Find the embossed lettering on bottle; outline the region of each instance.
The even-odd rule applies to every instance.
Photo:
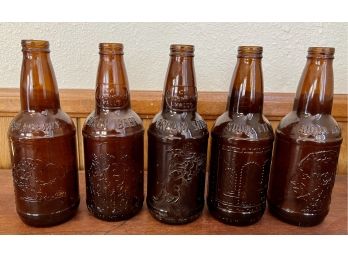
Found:
[[[98,83],[97,85],[96,96],[96,102],[97,106],[101,108],[118,109],[126,108],[129,104],[129,99],[128,90],[125,88],[120,87],[119,89],[115,89],[120,85],[116,84],[112,85],[113,84],[108,84]]]
[[[166,90],[165,95],[165,100],[168,107],[174,111],[191,111],[195,110],[195,108],[197,100],[197,95],[196,88],[191,89],[193,92],[193,94],[189,94],[184,90],[186,89],[187,90],[185,85],[178,85],[170,88]]]

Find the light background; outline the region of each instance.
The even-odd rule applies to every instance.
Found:
[[[236,60],[236,53],[238,45],[260,45],[264,47],[263,69],[264,73],[265,92],[295,92],[302,70],[305,64],[306,51],[309,46],[328,46],[336,48],[334,65],[335,83],[335,93],[348,93],[348,23],[171,23],[164,23],[0,23],[0,87],[18,88],[22,56],[20,44],[20,39],[43,39],[50,40],[51,56],[58,82],[59,88],[94,88],[98,61],[98,42],[123,42],[125,47],[125,59],[131,90],[162,90],[169,57],[169,44],[174,43],[194,44],[196,49],[195,54],[195,63],[198,91],[228,91],[231,78]]]

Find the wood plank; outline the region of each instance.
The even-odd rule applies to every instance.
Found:
[[[152,119],[143,119],[144,133],[144,170],[147,170],[148,164],[148,139],[147,132],[152,121]]]
[[[83,170],[84,168],[84,155],[83,144],[83,140],[82,131],[84,123],[86,119],[87,118],[77,118],[78,130],[78,145],[79,163],[79,169]]]
[[[337,173],[339,174],[343,174],[347,175],[348,174],[347,159],[348,155],[347,151],[348,145],[348,135],[347,122],[339,122],[339,125],[341,128],[343,140],[340,151],[338,166]]]
[[[212,129],[215,123],[215,120],[204,120],[206,121],[209,132],[208,146],[207,153],[207,171],[209,171],[210,167],[210,159],[211,145],[212,141],[211,143],[211,137],[210,137]]]
[[[85,117],[94,109],[94,90],[88,89],[60,89],[60,99],[63,110],[67,112],[74,117]],[[143,118],[151,118],[161,109],[162,95],[162,91],[131,91],[132,108]],[[206,119],[215,119],[224,112],[226,106],[227,96],[228,92],[198,92],[198,112]],[[294,93],[274,93],[266,92],[264,99],[264,114],[271,120],[282,117],[291,110],[294,98]],[[12,116],[19,111],[19,89],[0,88],[0,116]],[[344,94],[335,94],[334,98],[333,115],[339,121],[347,121],[347,107],[348,95]]]
[[[8,137],[8,133],[7,133],[9,126],[10,123],[13,118],[14,117],[0,117],[0,141],[2,148],[1,146],[0,157],[0,168],[11,168],[10,150]]]
[[[324,222],[317,226],[303,228],[290,225],[282,222],[270,215],[267,211],[259,222],[253,225],[245,227],[236,227],[223,224],[212,218],[206,207],[202,216],[190,224],[177,226],[163,224],[153,219],[147,209],[145,203],[141,212],[130,220],[118,222],[107,222],[96,219],[88,213],[85,202],[85,182],[84,173],[80,171],[80,185],[81,203],[77,214],[72,220],[60,225],[48,228],[33,228],[28,226],[21,222],[16,213],[15,209],[12,179],[10,170],[0,170],[0,183],[2,186],[2,192],[0,196],[0,234],[185,234],[183,235],[192,234],[347,234],[347,176],[337,176],[333,192],[330,211]]]

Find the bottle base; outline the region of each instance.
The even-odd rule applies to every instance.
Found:
[[[183,217],[179,218],[175,217],[168,217],[168,215],[164,212],[156,209],[152,207],[147,202],[147,206],[150,213],[155,219],[163,223],[171,225],[182,225],[190,223],[194,221],[200,217],[202,213],[203,209],[203,207],[198,210],[195,214],[188,217]]]
[[[80,201],[79,199],[78,201],[71,206],[61,211],[51,214],[47,214],[39,215],[41,214],[36,214],[20,213],[18,210],[17,212],[21,220],[26,224],[30,226],[37,227],[49,227],[61,224],[69,220],[76,215]]]
[[[262,217],[264,213],[265,209],[265,208],[257,212],[247,212],[241,213],[233,212],[229,210],[218,208],[211,206],[208,202],[208,208],[211,215],[217,220],[223,223],[228,225],[239,226],[248,226],[257,223]]]
[[[89,206],[87,205],[88,210],[94,217],[104,221],[110,222],[114,222],[127,220],[135,216],[142,210],[143,204],[140,204],[138,208],[133,211],[129,213],[113,215],[106,215],[95,210]]]
[[[318,215],[319,214],[307,214],[296,212],[287,211],[283,209],[268,202],[268,208],[271,214],[280,220],[289,224],[302,227],[307,227],[314,226],[319,224],[324,220],[328,213],[328,211],[325,212]]]

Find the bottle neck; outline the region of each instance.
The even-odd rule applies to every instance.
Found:
[[[333,58],[324,58],[308,57],[306,65],[304,69],[298,86],[293,108],[298,114],[309,114],[313,115],[318,114],[331,114],[332,107],[333,101],[333,66],[332,68]]]
[[[239,57],[233,75],[231,83],[228,102],[227,106],[227,110],[230,116],[236,113],[241,113],[245,114],[252,113],[262,113],[263,105],[263,79],[261,62],[261,58],[245,57]]]
[[[197,106],[197,95],[194,66],[193,56],[181,55],[175,55],[171,55],[166,77],[163,99],[163,111],[188,112],[196,112]]]
[[[48,49],[47,51],[36,50],[32,51],[28,50],[23,50],[23,59],[21,73],[20,87],[21,109],[24,111],[36,111],[40,112],[46,110],[57,111],[60,107],[59,93],[58,92],[57,84],[53,68],[51,62]]]
[[[96,110],[119,110],[128,109],[131,107],[130,102],[129,89],[128,84],[128,80],[125,66],[123,58],[123,54],[108,54],[100,53],[100,59],[98,69],[96,84]]]

